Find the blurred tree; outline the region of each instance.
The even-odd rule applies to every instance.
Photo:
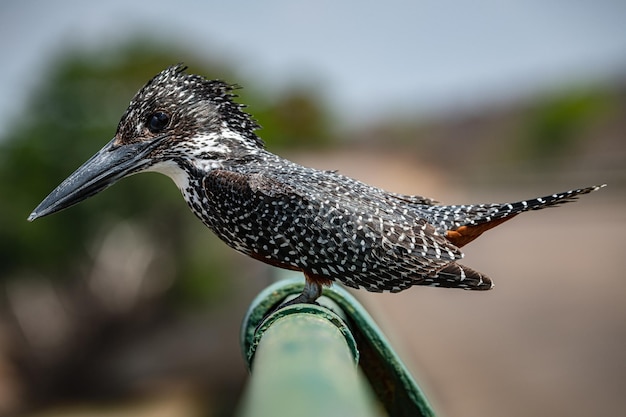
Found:
[[[189,228],[203,229],[187,211],[175,187],[159,176],[142,176],[117,184],[115,192],[105,192],[94,199],[32,225],[23,220],[34,206],[64,178],[112,137],[118,121],[134,92],[159,71],[181,59],[180,48],[138,41],[121,48],[88,52],[75,51],[60,57],[46,74],[22,118],[0,144],[0,194],[2,198],[0,204],[0,280],[28,272],[35,272],[57,279],[75,278],[83,272],[77,269],[77,261],[87,257],[88,246],[105,226],[126,218],[132,218],[150,232],[152,240],[169,240],[169,250],[174,251],[179,272],[192,274],[198,262],[185,258],[189,248]],[[241,102],[254,102],[255,116],[263,128],[261,133],[270,148],[317,144],[330,138],[327,119],[318,97],[300,88],[286,91],[283,96],[273,100],[260,96],[257,89],[251,88],[236,91],[242,96]],[[183,54],[185,63],[195,72],[211,78],[232,79],[231,73],[223,64],[203,62],[189,54]],[[195,289],[182,292],[195,296],[205,292]],[[203,280],[190,278],[189,282],[207,282],[205,270]]]
[[[524,124],[525,128],[520,137],[518,149],[521,156],[530,160],[538,167],[548,166],[561,156],[575,152],[579,143],[586,138],[588,132],[594,127],[594,123],[602,116],[607,114],[611,105],[611,97],[601,89],[592,89],[584,90],[578,89],[565,91],[559,94],[552,95],[535,105]]]
[[[274,148],[288,148],[308,146],[324,146],[332,142],[333,138],[329,125],[330,117],[325,109],[319,104],[319,100],[311,90],[301,86],[297,86],[287,91],[269,106],[267,104],[259,106],[261,111],[254,112],[262,127],[261,135],[268,138],[270,146]]]
[[[105,193],[94,202],[89,201],[71,210],[33,224],[22,221],[32,207],[65,177],[112,137],[118,121],[134,92],[156,73],[177,60],[175,54],[165,52],[173,49],[134,43],[118,51],[86,52],[75,51],[59,58],[41,82],[22,118],[1,143],[0,166],[0,195],[4,196],[0,202],[0,280],[33,273],[57,280],[78,278],[85,271],[78,267],[90,258],[89,250],[103,229],[123,219],[132,217],[150,232],[152,241],[184,242],[186,217],[175,188],[156,176],[121,182],[117,192]],[[196,70],[209,76],[224,75],[226,71],[216,64],[203,64],[192,58],[187,60]],[[174,244],[172,248],[184,248],[184,245]],[[185,253],[179,249],[177,256]]]

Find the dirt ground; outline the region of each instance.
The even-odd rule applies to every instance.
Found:
[[[359,291],[354,293],[370,310],[422,386],[440,416],[556,416],[623,415],[626,408],[626,253],[620,239],[626,234],[626,194],[623,189],[609,184],[606,188],[560,208],[524,214],[489,232],[465,248],[465,264],[490,276],[496,287],[487,293],[416,287],[398,294],[375,294]],[[302,163],[329,169],[340,166],[343,173],[396,192],[420,193],[447,203],[490,202],[523,199],[595,183],[595,176],[581,184],[566,184],[563,190],[552,184],[535,184],[532,189],[489,190],[476,193],[461,189],[442,177],[425,174],[409,161],[388,161],[383,155],[348,158],[336,153],[334,158],[300,159]]]

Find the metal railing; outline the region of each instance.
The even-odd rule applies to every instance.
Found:
[[[423,393],[368,313],[348,292],[337,286],[325,289],[318,305],[297,304],[274,311],[285,300],[300,293],[303,287],[302,278],[279,281],[261,292],[252,303],[242,325],[241,340],[243,353],[251,373],[239,415],[243,417],[312,416],[354,416],[431,417],[435,415]]]

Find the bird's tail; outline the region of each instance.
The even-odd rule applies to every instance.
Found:
[[[433,286],[451,288],[458,288],[470,290],[488,290],[492,288],[493,284],[490,278],[466,266],[454,262],[447,265],[430,278],[428,280],[428,284]]]
[[[606,184],[577,189],[536,198],[512,203],[485,205],[485,207],[491,209],[483,216],[477,216],[468,223],[472,224],[478,224],[482,222],[503,218],[523,212],[533,210],[538,210],[574,201],[580,196],[597,190],[606,186]]]
[[[437,231],[445,235],[448,240],[458,247],[462,247],[476,238],[486,231],[506,221],[523,212],[551,207],[574,201],[581,195],[597,190],[605,186],[605,184],[557,193],[551,195],[512,203],[444,206],[431,206],[424,210],[431,223],[435,225]]]
[[[435,209],[441,209],[438,226],[444,228],[446,238],[457,247],[461,247],[478,237],[485,231],[496,226],[522,212],[547,208],[574,201],[581,195],[590,193],[607,185],[603,184],[595,186],[577,189],[513,203],[454,206],[431,206]],[[434,286],[475,290],[487,290],[493,287],[492,281],[486,276],[468,267],[452,262],[428,279],[425,283]]]

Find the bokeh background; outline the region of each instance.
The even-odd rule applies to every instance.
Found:
[[[155,174],[136,176],[67,211],[27,224],[26,217],[47,193],[113,136],[117,122],[135,92],[152,76],[170,64],[184,61],[193,72],[241,84],[240,99],[263,127],[259,133],[274,152],[315,168],[335,170],[396,192],[425,195],[450,204],[515,200],[605,182],[610,186],[566,207],[524,215],[489,233],[467,248],[465,263],[495,279],[496,289],[481,294],[418,287],[396,295],[355,293],[377,319],[442,416],[555,416],[622,415],[626,409],[626,254],[622,241],[626,228],[626,3],[616,0],[552,0],[447,2],[426,1],[346,2],[240,1],[235,2],[31,1],[6,0],[0,3],[0,114],[4,115],[0,128],[0,415],[59,416],[229,416],[235,411],[247,376],[239,351],[238,327],[252,297],[275,278],[276,271],[229,250],[191,215],[171,180]]]

